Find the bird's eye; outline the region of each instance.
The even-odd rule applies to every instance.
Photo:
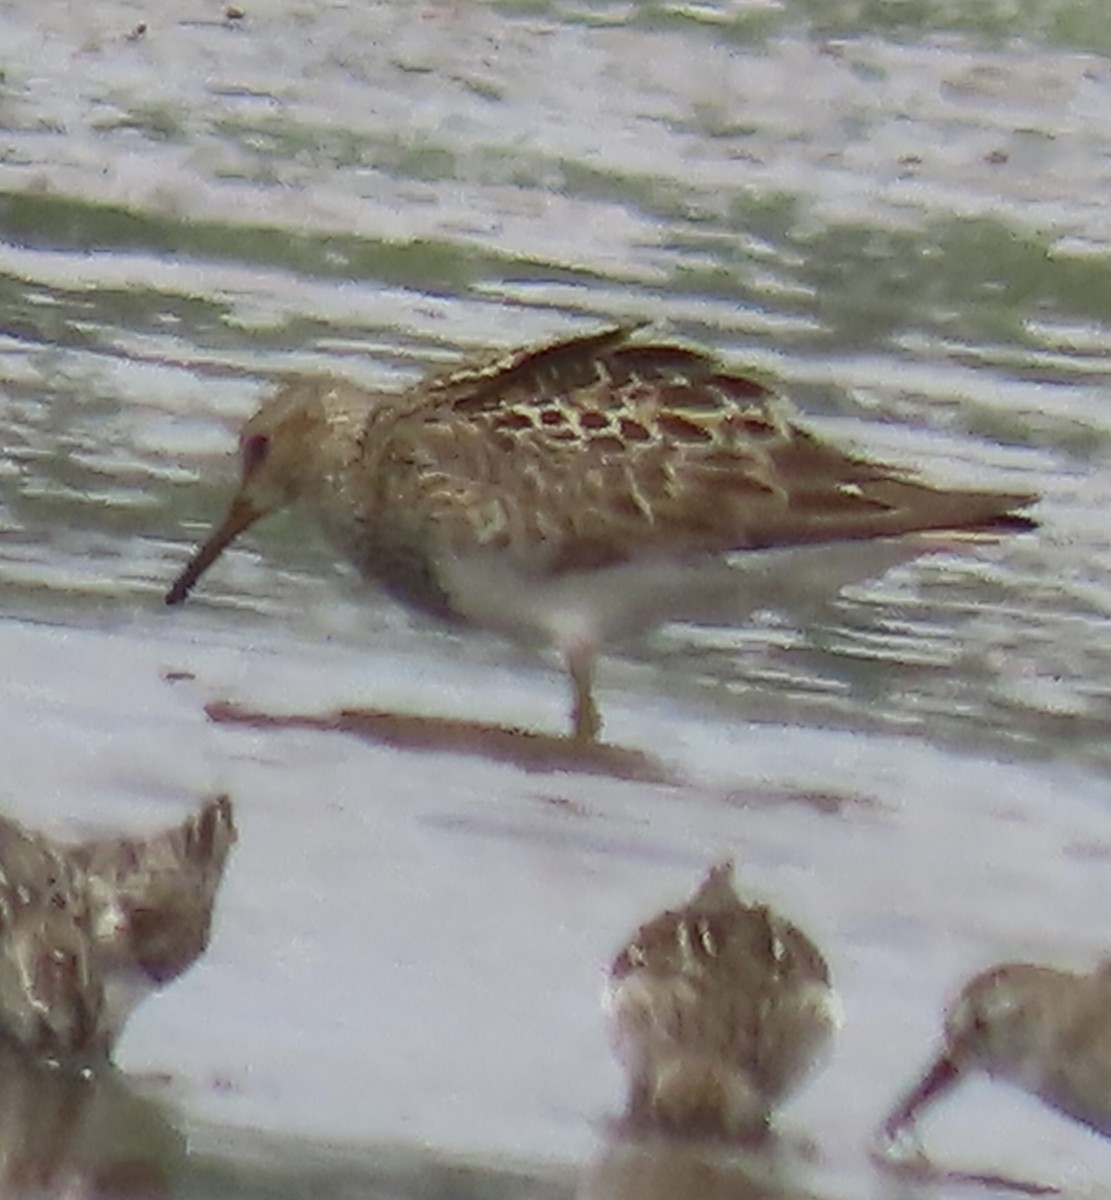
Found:
[[[243,475],[246,480],[260,466],[267,456],[269,444],[269,437],[259,434],[246,437],[241,446],[241,455]]]

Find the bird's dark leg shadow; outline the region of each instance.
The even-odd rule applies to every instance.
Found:
[[[648,754],[635,749],[467,720],[395,713],[383,710],[342,710],[320,714],[269,714],[221,700],[205,705],[205,713],[214,723],[247,725],[256,728],[313,729],[346,733],[398,748],[467,754],[512,764],[530,772],[570,771],[642,782],[673,784],[680,782],[676,772]]]

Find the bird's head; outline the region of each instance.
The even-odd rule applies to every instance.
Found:
[[[195,553],[165,596],[167,605],[182,603],[201,576],[238,535],[268,514],[278,511],[299,500],[312,476],[313,449],[326,424],[326,412],[317,388],[307,381],[288,384],[266,402],[245,424],[239,437],[240,485],[223,519]]]

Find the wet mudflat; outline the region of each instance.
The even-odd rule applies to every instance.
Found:
[[[240,18],[204,2],[164,16],[127,4],[35,6],[17,1],[0,10],[0,706],[7,741],[2,808],[58,834],[159,827],[216,789],[233,794],[241,832],[208,958],[133,1019],[117,1058],[175,1137],[139,1135],[177,1164],[165,1174],[176,1195],[582,1195],[895,1194],[866,1157],[871,1130],[931,1053],[944,1001],[977,969],[1013,957],[1086,968],[1107,951],[1109,673],[1107,178],[1111,137],[1107,24],[1096,2],[956,17],[948,6],[408,3],[251,5]],[[160,597],[232,488],[235,429],[285,371],[333,371],[393,389],[469,351],[638,319],[775,379],[818,430],[946,481],[1042,492],[1040,532],[972,551],[952,546],[890,566],[828,558],[793,564],[742,626],[706,630],[675,626],[603,663],[600,685],[607,737],[649,772],[523,764],[469,745],[418,748],[309,725],[351,708],[562,732],[567,698],[559,670],[493,639],[448,636],[359,591],[294,514],[260,526],[232,550],[184,610],[167,613]],[[821,941],[843,996],[847,1025],[832,1063],[783,1115],[787,1150],[750,1187],[712,1164],[614,1144],[606,1132],[623,1099],[597,1004],[606,963],[639,920],[686,895],[708,861],[733,854],[742,880]],[[1084,1192],[1111,1167],[1111,1147],[1021,1097],[980,1082],[960,1090],[924,1127],[936,1158]],[[290,719],[276,725],[211,719],[237,710]]]

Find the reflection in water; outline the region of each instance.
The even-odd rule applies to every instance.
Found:
[[[333,1141],[263,1133],[256,1130],[207,1127],[190,1124],[190,1151],[178,1195],[200,1200],[426,1200],[573,1200],[576,1182],[571,1168],[544,1161],[508,1161],[497,1157],[451,1156],[419,1143],[363,1142],[347,1145]]]
[[[120,1074],[108,1066],[99,1072],[77,1071],[34,1062],[18,1050],[0,1040],[0,1196],[31,1197],[35,1200],[95,1198],[102,1200],[153,1200],[170,1195],[169,1175],[185,1154],[185,1140],[167,1121],[158,1106],[131,1091]]]
[[[750,1139],[765,1135],[774,1108],[807,1077],[828,1052],[839,1022],[827,964],[821,952],[803,932],[761,904],[746,905],[733,890],[731,861],[713,867],[685,906],[664,912],[640,927],[613,962],[605,1002],[612,1019],[615,1046],[629,1078],[628,1123],[634,1129],[662,1129],[686,1135]]]
[[[575,1200],[801,1200],[811,1194],[800,1181],[804,1164],[794,1160],[786,1150],[770,1142],[757,1153],[725,1152],[719,1147],[663,1140],[636,1141],[620,1139],[613,1141],[584,1173]]]
[[[574,772],[647,782],[671,782],[674,778],[662,762],[639,750],[601,742],[587,743],[535,731],[462,719],[396,713],[373,709],[347,709],[321,714],[271,714],[220,700],[205,705],[205,713],[213,722],[268,729],[310,729],[350,733],[370,741],[405,749],[471,755],[508,763],[532,772]]]
[[[131,1011],[146,994],[178,977],[203,953],[208,943],[214,904],[229,851],[236,838],[231,802],[225,795],[206,803],[178,827],[144,838],[117,838],[67,845],[27,831],[15,822],[0,817],[0,1032],[33,1055],[49,1061],[98,1063],[110,1053]]]

